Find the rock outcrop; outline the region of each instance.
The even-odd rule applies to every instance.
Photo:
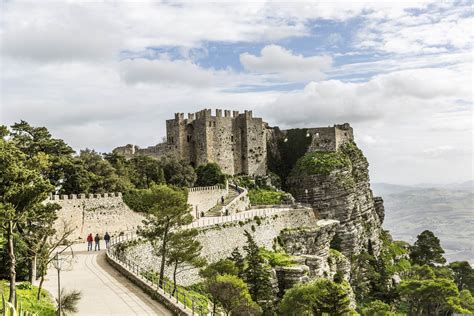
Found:
[[[361,150],[352,142],[348,142],[340,147],[336,152],[316,152],[308,153],[298,161],[287,180],[287,186],[297,201],[311,204],[314,210],[318,212],[321,219],[334,219],[341,223],[332,242],[332,247],[339,250],[348,257],[358,254],[369,249],[377,254],[381,247],[380,234],[384,215],[383,200],[379,198],[374,198],[369,184],[368,163]]]

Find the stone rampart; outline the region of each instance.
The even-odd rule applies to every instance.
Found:
[[[258,245],[271,250],[278,242],[278,237],[282,231],[308,227],[319,231],[317,243],[319,239],[322,248],[327,248],[330,240],[334,234],[338,221],[319,221],[317,215],[311,209],[303,208],[296,209],[288,208],[276,208],[269,210],[262,209],[247,211],[233,215],[212,218],[208,217],[201,218],[191,226],[199,229],[198,239],[203,247],[201,255],[210,262],[214,262],[229,257],[234,248],[238,248],[242,252],[247,240],[244,234],[245,230],[250,232]],[[158,270],[160,262],[159,258],[155,256],[149,243],[143,242],[126,250],[125,254],[128,259],[141,263],[150,270]],[[190,269],[186,267],[182,273],[178,274],[178,284],[189,285],[200,281],[198,274],[198,269]],[[166,273],[168,277],[172,276],[172,270],[167,268]],[[326,257],[320,257],[322,263],[328,261]]]
[[[53,202],[58,204],[62,207],[58,212],[58,219],[55,224],[55,228],[59,231],[63,231],[65,225],[75,230],[69,240],[85,240],[87,234],[91,233],[95,235],[97,233],[102,237],[107,232],[112,235],[120,234],[121,232],[135,230],[142,222],[144,218],[141,214],[135,212],[129,209],[127,205],[123,202],[121,193],[106,193],[102,194],[55,195],[51,196],[47,202]]]

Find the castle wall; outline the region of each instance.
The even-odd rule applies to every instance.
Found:
[[[89,233],[98,233],[102,236],[107,232],[112,235],[117,235],[123,232],[136,230],[138,226],[143,225],[144,216],[139,213],[133,211],[123,202],[121,193],[103,193],[105,194],[54,195],[46,201],[59,204],[61,208],[58,212],[58,218],[55,224],[56,231],[63,231],[65,224],[75,230],[69,239],[72,240],[84,240]],[[226,189],[218,186],[208,187],[190,188],[188,196],[188,204],[192,205],[194,210],[198,208],[199,211],[210,209],[220,201],[221,196],[225,196],[229,193]]]
[[[310,227],[314,229],[319,229],[319,233],[313,243],[320,246],[314,248],[326,248],[319,251],[327,254],[329,246],[329,242],[333,236],[338,223],[337,221],[319,221],[317,216],[312,210],[306,209],[293,209],[295,210],[285,211],[268,217],[252,218],[240,222],[236,221],[200,228],[198,238],[203,247],[201,254],[210,263],[229,257],[232,251],[237,248],[244,254],[243,248],[247,242],[244,232],[246,231],[250,232],[259,246],[271,249],[277,242],[277,238],[283,230],[287,230],[298,229],[302,227]],[[141,262],[142,266],[147,268],[156,270],[159,265],[159,258],[154,256],[150,245],[146,242],[127,249],[126,258],[136,262]],[[200,281],[198,274],[199,269],[190,269],[178,275],[177,282],[182,285],[189,285]],[[327,264],[327,257],[321,256],[318,261]],[[167,268],[166,273],[168,277],[172,276],[172,269]]]
[[[221,198],[223,195],[224,199],[228,194],[228,190],[224,187],[212,186],[214,187],[192,188],[188,191],[188,204],[192,205],[193,207],[192,215],[195,217],[202,212],[206,212],[212,208],[216,205],[221,202]]]
[[[128,207],[123,201],[121,193],[115,193],[111,194],[92,194],[54,196],[46,202],[53,202],[58,204],[62,207],[58,212],[58,218],[55,224],[56,231],[63,231],[65,224],[75,230],[69,239],[72,240],[80,240],[84,241],[89,233],[95,234],[98,233],[101,237],[107,232],[112,235],[117,235],[123,232],[134,230],[141,224],[144,218],[142,215],[131,210]]]

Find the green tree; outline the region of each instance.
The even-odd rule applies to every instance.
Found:
[[[224,275],[224,274],[237,276],[238,274],[238,270],[234,262],[228,259],[222,259],[218,261],[210,264],[205,268],[203,269],[199,272],[200,277],[207,278],[207,279],[214,278],[219,275]]]
[[[264,259],[260,252],[259,248],[251,235],[248,231],[245,231],[245,235],[247,239],[247,243],[244,249],[247,254],[246,256],[247,266],[244,272],[245,280],[249,286],[249,290],[252,297],[257,303],[271,301],[273,298],[273,291],[270,279],[271,277],[269,268],[266,264]]]
[[[172,294],[174,294],[176,289],[177,283],[176,277],[180,273],[191,268],[198,268],[204,266],[206,262],[200,255],[203,246],[196,239],[198,232],[196,229],[187,229],[176,232],[170,237],[168,249],[167,264],[173,267],[173,289]],[[182,270],[178,270],[182,265],[186,265]]]
[[[61,139],[54,139],[46,127],[33,127],[23,120],[18,123],[13,124],[11,127],[11,141],[16,147],[30,158],[37,157],[40,153],[45,156],[48,162],[41,171],[42,176],[48,179],[55,188],[60,188],[64,180],[67,170],[70,165],[73,158],[74,150]]]
[[[137,190],[130,192],[124,196],[124,202],[133,210],[144,213],[146,220],[144,220],[144,227],[137,232],[149,241],[153,248],[155,253],[161,257],[160,267],[159,282],[160,288],[163,283],[165,266],[169,253],[168,244],[179,231],[182,226],[190,224],[193,219],[187,201],[186,191],[169,187],[165,185],[156,185],[149,189]]]
[[[89,192],[99,193],[114,192],[126,192],[132,189],[133,185],[126,178],[122,178],[117,174],[115,169],[110,162],[104,159],[102,155],[92,150],[86,149],[80,151],[78,158],[82,163],[85,170],[87,170],[86,177],[86,181],[90,182]]]
[[[180,160],[173,156],[165,156],[160,159],[161,165],[163,169],[164,175],[166,182],[171,185],[175,185],[181,187],[192,187],[196,180],[196,174],[193,167],[189,165],[186,161]]]
[[[56,231],[53,226],[55,221],[57,218],[57,212],[61,207],[57,204],[48,203],[47,205],[39,204],[32,208],[30,216],[23,222],[18,223],[17,228],[19,234],[26,244],[28,251],[28,258],[30,263],[29,276],[29,280],[32,284],[37,280],[37,260],[38,256],[47,242],[48,238],[56,233]]]
[[[131,179],[136,188],[148,188],[155,184],[164,184],[165,180],[164,173],[160,163],[158,160],[151,157],[145,156],[139,156],[132,158],[129,162],[131,169],[130,173],[132,174]]]
[[[439,315],[459,310],[459,293],[455,283],[451,280],[440,278],[435,279],[413,280],[403,280],[398,286],[401,300],[408,305],[408,313],[411,315]]]
[[[53,189],[53,187],[48,180],[44,179],[35,167],[36,163],[36,156],[29,157],[15,146],[13,142],[7,141],[2,138],[0,143],[0,226],[7,241],[7,250],[9,258],[9,269],[10,287],[9,302],[15,301],[16,290],[15,286],[16,280],[16,261],[14,240],[14,236],[17,230],[19,224],[23,224],[30,220],[35,222],[35,216],[39,215],[35,211]]]
[[[452,270],[453,274],[454,280],[460,291],[466,289],[473,293],[474,293],[474,270],[471,266],[467,261],[456,261],[449,264],[449,268]]]
[[[421,234],[417,236],[417,240],[411,248],[410,257],[413,263],[420,265],[425,265],[444,264],[447,260],[443,257],[444,251],[441,246],[438,238],[429,230],[424,230]]]
[[[226,315],[232,314],[235,315],[261,315],[261,308],[252,300],[247,286],[243,280],[233,275],[219,275],[207,282],[207,291],[212,297],[214,302],[216,302],[225,309]]]
[[[219,166],[215,163],[209,163],[204,165],[200,165],[196,170],[197,179],[196,184],[198,186],[212,186],[218,184],[225,184],[226,177],[222,172]]]
[[[366,305],[362,308],[362,314],[366,316],[390,316],[395,315],[391,310],[391,306],[379,300],[375,300]]]
[[[234,262],[235,266],[236,267],[238,272],[237,274],[240,278],[244,278],[244,275],[245,261],[243,257],[238,248],[239,247],[235,247],[231,254],[231,258],[230,259]]]
[[[467,310],[469,310],[469,313],[474,313],[474,298],[472,294],[469,290],[468,290],[465,289],[460,291],[460,303],[461,307]]]
[[[319,316],[326,312],[330,315],[343,315],[352,311],[350,307],[350,286],[345,282],[339,284],[326,279],[319,279],[305,284],[299,284],[288,290],[286,292],[279,306],[280,312],[284,315],[312,315]]]

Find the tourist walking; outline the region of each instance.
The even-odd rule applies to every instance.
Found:
[[[100,252],[100,239],[99,234],[96,234],[94,238],[95,244],[94,251],[95,251],[99,250]]]
[[[92,251],[92,247],[93,237],[91,232],[87,237],[87,251]]]
[[[224,202],[224,196],[221,196],[221,203],[223,206]]]
[[[110,236],[107,231],[104,236],[105,246],[106,244],[106,249],[108,249],[109,248]]]

